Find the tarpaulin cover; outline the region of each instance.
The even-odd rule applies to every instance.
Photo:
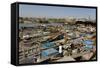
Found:
[[[84,40],[86,41],[82,41],[84,42],[82,43],[86,45],[84,46],[86,49],[90,49],[93,48],[93,41],[91,40]]]
[[[58,51],[56,49],[52,48],[45,50],[43,50],[41,54],[42,54],[42,57],[46,57],[58,54]]]
[[[49,48],[55,45],[54,44],[53,42],[46,42],[42,44],[42,47],[45,48]]]
[[[92,45],[93,43],[93,41],[91,40],[86,40],[82,42],[86,45]]]

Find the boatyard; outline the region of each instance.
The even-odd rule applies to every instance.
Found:
[[[95,60],[96,58],[96,23],[87,21],[75,21],[67,22],[69,21],[63,22],[50,22],[46,21],[41,23],[33,23],[33,21],[30,21],[30,23],[29,20],[23,23],[19,23],[19,62],[20,64],[29,63],[46,63],[59,62],[72,61],[76,61],[91,60]]]

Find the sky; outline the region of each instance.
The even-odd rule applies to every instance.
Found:
[[[68,17],[83,18],[87,18],[87,20],[90,16],[91,19],[95,19],[96,15],[96,9],[94,8],[84,8],[70,7],[64,7],[50,6],[46,6],[34,5],[30,5],[20,4],[19,7],[19,16],[22,17],[44,17],[53,18],[51,17],[56,18],[64,18]]]

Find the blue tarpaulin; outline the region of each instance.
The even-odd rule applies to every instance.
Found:
[[[93,48],[93,41],[91,40],[86,40],[82,42],[84,43],[82,44],[86,45],[84,46],[86,49],[90,49]]]
[[[53,42],[46,42],[42,44],[42,47],[45,48],[49,48],[55,45],[54,44]]]
[[[43,50],[41,54],[42,54],[42,57],[46,57],[58,54],[58,51],[56,49],[52,48],[45,50]]]
[[[91,40],[86,40],[82,42],[86,45],[92,45],[93,43],[93,41]]]

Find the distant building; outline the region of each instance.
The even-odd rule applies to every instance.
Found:
[[[32,21],[24,20],[24,23],[32,23]]]

